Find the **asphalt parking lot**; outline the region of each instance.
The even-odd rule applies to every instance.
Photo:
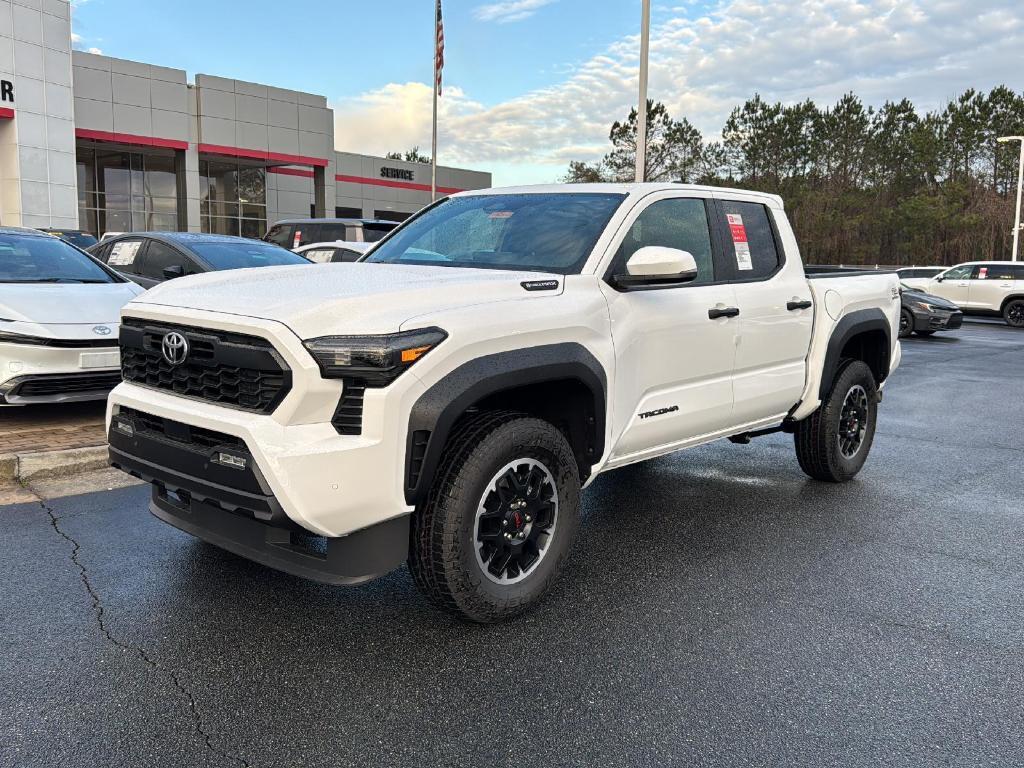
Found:
[[[427,607],[404,569],[359,589],[328,588],[276,573],[198,542],[149,516],[144,486],[0,508],[0,766],[485,766],[754,765],[1018,766],[1024,763],[1024,472],[1024,332],[974,322],[956,333],[904,342],[904,363],[887,388],[872,456],[860,478],[844,486],[817,485],[799,471],[789,438],[780,434],[740,447],[724,442],[606,475],[585,494],[585,522],[569,567],[549,600],[524,619],[495,628],[464,625]]]

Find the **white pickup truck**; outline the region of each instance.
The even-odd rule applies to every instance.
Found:
[[[124,307],[120,336],[124,382],[111,393],[108,413],[111,464],[154,484],[151,510],[157,517],[208,542],[282,571],[333,584],[357,584],[390,571],[406,561],[419,588],[436,604],[472,621],[489,622],[511,617],[539,599],[554,581],[579,525],[581,489],[602,472],[725,437],[739,443],[770,432],[792,432],[799,465],[814,479],[841,483],[858,474],[871,448],[881,387],[899,362],[899,294],[896,274],[831,272],[807,276],[780,198],[760,193],[676,184],[530,186],[461,193],[435,203],[389,234],[360,262],[215,273],[176,279],[150,290]]]

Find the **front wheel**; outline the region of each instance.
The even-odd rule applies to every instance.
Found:
[[[487,412],[467,419],[451,438],[426,501],[413,514],[409,563],[417,587],[435,604],[469,621],[488,623],[509,619],[539,601],[557,578],[579,524],[580,479],[574,455],[563,434],[548,422],[520,414]]]
[[[1016,299],[1011,301],[1004,307],[1003,316],[1007,325],[1018,328],[1024,328],[1024,299]]]
[[[908,309],[903,309],[900,314],[899,329],[898,334],[900,338],[906,338],[910,336],[914,328],[914,319],[912,314]]]
[[[841,365],[829,394],[816,412],[797,424],[794,440],[799,463],[804,472],[814,479],[830,482],[844,482],[853,478],[863,467],[871,447],[876,426],[878,393],[873,375],[869,367],[861,361],[848,361]]]

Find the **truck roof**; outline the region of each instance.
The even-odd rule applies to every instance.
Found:
[[[781,196],[757,191],[717,186],[686,184],[674,182],[654,182],[634,183],[569,183],[515,186],[472,190],[456,193],[453,197],[471,196],[485,194],[549,194],[573,192],[578,193],[604,193],[644,195],[656,192],[685,190],[708,194],[725,192],[757,198],[773,207],[784,208]]]

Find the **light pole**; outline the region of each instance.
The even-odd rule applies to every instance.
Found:
[[[645,178],[645,164],[647,124],[647,97],[648,75],[650,14],[650,0],[642,0],[641,52],[640,57],[639,84],[639,98],[637,118],[636,154],[635,165],[635,182],[643,182]]]
[[[1014,141],[1020,142],[1021,148],[1018,169],[1015,224],[1013,232],[1013,245],[1012,260],[1017,262],[1018,258],[1019,239],[1021,228],[1021,218],[1022,186],[1024,186],[1024,136],[1007,136],[1005,137],[1000,137],[996,140],[1001,143],[1008,143]]]

